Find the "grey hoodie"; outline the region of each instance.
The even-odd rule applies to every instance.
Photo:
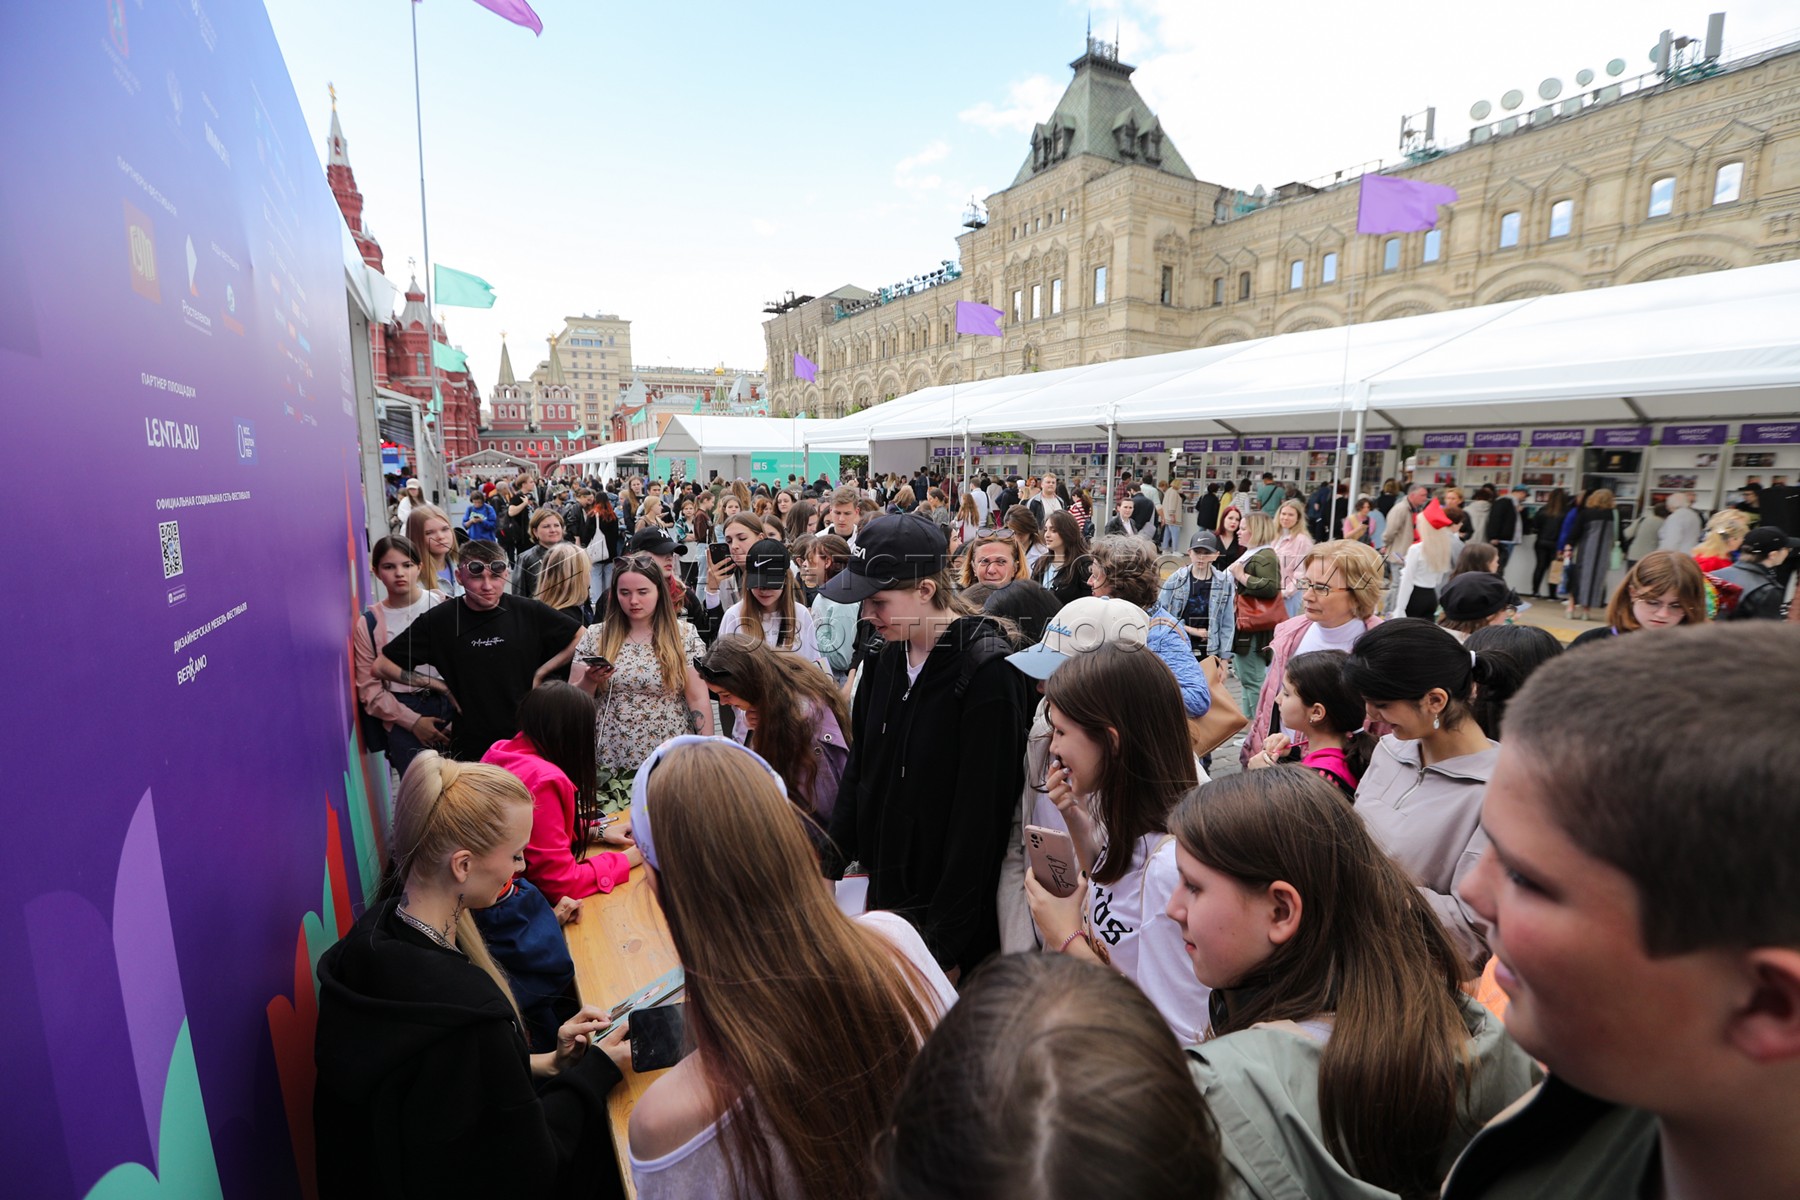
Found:
[[[1463,953],[1478,969],[1488,956],[1485,924],[1460,898],[1456,888],[1475,865],[1488,843],[1480,827],[1482,799],[1499,753],[1497,742],[1479,752],[1422,766],[1418,741],[1404,741],[1390,734],[1381,739],[1357,789],[1355,807],[1377,843],[1416,881],[1423,895]]]

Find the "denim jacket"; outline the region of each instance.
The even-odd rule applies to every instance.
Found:
[[[1235,633],[1235,580],[1230,574],[1215,567],[1209,603],[1209,617],[1207,625],[1207,654],[1229,658]],[[1184,566],[1173,574],[1162,586],[1159,603],[1180,623],[1187,604],[1192,577],[1191,568]]]

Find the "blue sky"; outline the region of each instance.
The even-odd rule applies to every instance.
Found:
[[[425,0],[418,13],[433,258],[490,279],[501,297],[494,310],[448,309],[444,318],[485,391],[493,381],[502,329],[526,371],[565,314],[608,311],[630,318],[638,364],[762,366],[761,304],[787,290],[817,294],[847,282],[874,287],[954,259],[963,205],[1007,186],[1027,154],[1030,127],[1053,109],[1081,47],[1090,6],[1097,35],[1119,35],[1136,83],[1198,177],[1245,189],[1318,176],[1394,152],[1400,115],[1437,105],[1441,141],[1462,139],[1471,103],[1559,77],[1621,57],[1639,74],[1660,29],[1702,35],[1709,6],[1656,0],[1522,0],[1470,9],[1312,1],[1223,6],[1184,0],[1000,0],[984,4],[922,0],[903,6],[803,2],[618,4],[595,0],[533,0],[546,29],[539,39],[467,0]],[[352,162],[391,277],[404,284],[409,256],[422,259],[408,0],[264,0],[322,161],[333,81]],[[1728,9],[1727,55],[1800,39],[1800,13],[1786,0],[1750,0]],[[1382,19],[1385,11],[1425,13],[1429,19]]]

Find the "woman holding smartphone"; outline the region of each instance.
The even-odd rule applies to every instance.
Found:
[[[1166,913],[1181,929],[1197,980],[1210,989],[1210,1039],[1189,1051],[1193,1076],[1220,1126],[1230,1195],[1287,1195],[1306,1179],[1306,1195],[1435,1196],[1450,1164],[1475,1131],[1530,1088],[1540,1074],[1492,1014],[1459,990],[1467,966],[1418,890],[1329,783],[1299,766],[1281,765],[1215,780],[1188,795],[1170,816],[1180,879]]]
[[[794,1197],[812,1200],[872,1194],[870,1148],[919,1046],[955,1000],[955,992],[910,923],[891,912],[871,912],[854,919],[840,912],[780,777],[756,754],[727,740],[683,737],[659,747],[636,777],[632,825],[687,980],[686,1022],[696,1050],[651,1084],[630,1115],[630,1164],[640,1200],[705,1196],[765,1200]]]
[[[388,737],[387,753],[390,767],[402,777],[415,756],[428,747],[448,750],[449,738],[444,731],[453,710],[448,691],[434,667],[420,666],[418,674],[436,681],[428,691],[387,681],[374,674],[373,663],[378,650],[406,630],[413,621],[446,598],[443,593],[420,588],[421,554],[407,538],[391,536],[379,539],[371,551],[371,571],[386,593],[382,601],[361,613],[351,627],[356,689],[365,713],[383,723]]]
[[[1174,840],[1167,828],[1168,813],[1202,776],[1190,750],[1179,688],[1162,660],[1140,647],[1119,642],[1076,657],[1058,668],[1045,685],[1045,701],[1051,731],[1049,796],[1064,818],[1086,884],[1066,897],[1057,896],[1031,871],[1025,872],[1024,887],[1045,948],[1112,965],[1146,992],[1182,1043],[1199,1041],[1208,1023],[1208,990],[1197,982],[1183,947],[1182,930],[1163,912],[1178,885]]]
[[[677,616],[662,566],[648,554],[632,554],[617,563],[604,619],[586,630],[577,647],[569,683],[597,697],[595,754],[597,766],[616,772],[634,772],[658,743],[685,732],[712,733],[711,706],[707,690],[691,663],[705,650],[696,630]]]

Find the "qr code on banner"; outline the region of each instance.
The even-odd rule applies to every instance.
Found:
[[[164,578],[169,579],[179,575],[184,571],[178,523],[177,521],[159,523],[159,530]]]

